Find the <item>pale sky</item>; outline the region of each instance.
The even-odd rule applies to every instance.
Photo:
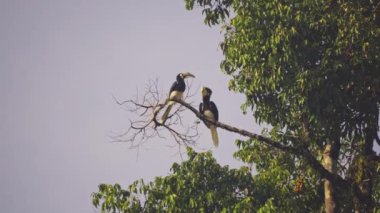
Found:
[[[111,1],[93,0],[67,0],[63,1],[49,0],[1,0],[0,5],[0,140],[0,211],[9,213],[30,212],[34,213],[53,212],[64,213],[83,212],[98,212],[91,205],[91,193],[96,191],[99,183],[119,183],[125,186],[140,178],[151,180],[156,176],[168,175],[172,163],[181,161],[177,148],[173,139],[149,141],[139,152],[129,149],[128,143],[111,143],[108,135],[112,132],[123,132],[128,126],[129,114],[118,106],[112,99],[112,94],[121,99],[134,98],[137,88],[142,91],[149,79],[160,78],[159,85],[167,93],[178,72],[190,71],[198,77],[193,81],[194,90],[203,84],[213,89],[213,99],[219,107],[220,121],[259,133],[252,116],[243,116],[239,107],[245,97],[228,91],[227,87],[229,77],[221,73],[219,66],[222,56],[218,43],[223,39],[219,29],[205,26],[200,11],[185,11],[184,1],[142,1],[120,0]],[[242,165],[231,156],[236,149],[234,141],[238,136],[219,129],[220,146],[212,152],[220,164],[235,167]],[[201,124],[199,144],[212,149],[209,130]]]

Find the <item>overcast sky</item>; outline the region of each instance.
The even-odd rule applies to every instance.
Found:
[[[227,91],[229,77],[221,73],[219,66],[222,56],[218,45],[222,38],[219,29],[205,26],[200,11],[186,11],[183,1],[163,0],[159,1],[103,0],[67,0],[63,1],[47,0],[1,0],[0,5],[0,113],[0,204],[1,212],[30,212],[34,213],[49,212],[67,213],[78,212],[97,212],[91,205],[91,193],[96,191],[99,183],[119,183],[125,186],[140,178],[151,180],[156,176],[168,175],[172,163],[181,161],[174,140],[152,140],[139,151],[130,149],[128,143],[112,143],[108,136],[113,132],[120,133],[128,127],[129,114],[120,108],[112,99],[112,94],[121,99],[133,98],[136,94],[136,89],[143,90],[149,79],[159,78],[159,86],[167,92],[180,71],[190,71],[197,76],[193,82],[195,91],[201,85],[206,85],[213,89],[213,99],[219,107],[221,121],[256,132],[252,116],[243,116],[240,110],[243,96]],[[213,152],[219,163],[236,167],[242,164],[233,159],[232,154],[236,148],[233,141],[239,136],[219,130],[220,146]],[[201,124],[199,144],[205,149],[212,148],[209,131]]]

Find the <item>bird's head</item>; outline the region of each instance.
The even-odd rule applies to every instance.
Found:
[[[187,78],[191,78],[189,77],[195,78],[195,77],[192,73],[188,72],[182,72],[184,73],[179,73],[177,76],[177,78],[186,79]]]
[[[202,97],[209,96],[211,96],[212,92],[213,91],[209,88],[207,87],[203,87],[202,85],[201,91]]]

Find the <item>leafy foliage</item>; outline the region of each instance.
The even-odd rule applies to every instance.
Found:
[[[230,84],[230,89],[246,94],[247,99],[242,109],[252,108],[256,119],[260,122],[265,122],[275,126],[294,130],[301,129],[305,121],[313,130],[314,134],[327,135],[334,133],[342,137],[360,134],[367,125],[377,125],[378,107],[380,100],[380,77],[379,73],[380,51],[380,19],[378,11],[378,1],[259,1],[254,0],[232,1],[223,4],[219,1],[206,1],[198,0],[197,3],[206,10],[210,10],[218,15],[206,14],[205,20],[210,20],[214,23],[218,23],[224,20],[223,11],[233,8],[235,15],[225,26],[225,40],[221,45],[225,58],[221,65],[224,72],[232,76]],[[196,0],[186,0],[186,5],[193,5]],[[217,5],[223,9],[212,9],[211,5]],[[321,140],[327,136],[320,136]]]
[[[172,166],[172,174],[165,177],[158,177],[147,185],[141,180],[134,183],[125,190],[118,185],[99,185],[99,192],[93,194],[93,204],[104,211],[123,212],[146,211],[205,212],[305,212],[323,212],[324,187],[322,183],[325,179],[321,168],[325,145],[334,145],[334,151],[328,154],[334,162],[334,175],[339,177],[339,184],[334,181],[339,211],[375,212],[379,210],[380,190],[379,157],[373,150],[374,141],[380,144],[378,133],[379,127],[380,85],[380,4],[378,0],[341,1],[309,0],[279,0],[269,1],[247,0],[185,0],[187,9],[202,8],[206,25],[221,25],[224,32],[224,41],[220,44],[225,57],[221,64],[222,71],[231,77],[229,89],[245,94],[246,100],[241,106],[244,113],[252,112],[257,122],[269,124],[272,128],[262,133],[283,145],[299,151],[291,154],[268,146],[255,139],[236,142],[240,149],[234,156],[246,162],[255,165],[257,173],[254,177],[248,168],[232,169],[218,165],[209,153],[198,154],[188,149],[189,160]],[[318,165],[312,163],[304,156],[311,156]]]
[[[250,172],[248,168],[236,169],[230,169],[226,166],[222,167],[216,163],[210,152],[199,154],[188,148],[188,160],[180,164],[174,163],[171,168],[172,174],[165,177],[156,177],[154,181],[147,184],[142,180],[137,181],[128,187],[128,190],[122,190],[119,185],[109,185],[103,184],[99,185],[99,192],[93,194],[93,204],[97,207],[101,204],[102,211],[123,212],[146,211],[146,212],[155,211],[194,212],[229,212],[233,210],[240,211],[253,209],[254,199],[252,195],[253,191],[253,180]]]
[[[184,0],[188,6],[196,4],[205,10],[213,11],[205,14],[205,22],[212,25],[221,23],[224,30],[224,41],[220,44],[225,57],[221,64],[222,71],[231,77],[229,89],[245,94],[247,100],[240,106],[246,114],[251,109],[257,122],[270,124],[273,128],[270,132],[270,137],[280,142],[309,152],[317,159],[322,160],[323,148],[326,144],[334,144],[337,151],[333,158],[338,161],[338,174],[350,182],[354,189],[338,189],[345,191],[337,194],[342,202],[341,209],[356,208],[366,212],[373,208],[372,203],[377,203],[378,199],[373,191],[379,181],[379,175],[375,168],[379,163],[379,158],[373,151],[373,141],[380,143],[377,133],[379,128],[380,84],[380,15],[379,1],[366,0],[354,1],[297,0],[291,1],[276,0],[272,1],[242,0],[224,2],[217,0]],[[239,142],[241,150],[237,156],[246,161],[255,163],[258,168],[259,176],[268,175],[270,180],[276,180],[277,175],[289,172],[289,176],[296,175],[296,171],[309,170],[311,166],[295,156],[278,152],[269,157],[262,154],[262,150],[272,153],[274,151],[258,142]],[[360,197],[356,207],[348,205],[350,196]],[[319,184],[315,180],[311,186],[317,191]],[[225,11],[229,11],[230,18],[224,17]],[[282,160],[284,165],[278,165],[278,160]],[[370,180],[368,184],[364,183],[364,179]],[[315,179],[307,174],[307,179]],[[218,9],[209,5],[218,5]],[[294,171],[288,171],[292,166]]]
[[[372,124],[374,117],[378,115],[378,110],[376,106],[379,102],[380,82],[379,71],[380,49],[380,32],[376,22],[377,16],[374,10],[375,6],[374,2],[365,5],[350,2],[340,3],[321,1],[296,1],[292,3],[277,1],[258,2],[254,1],[235,1],[233,6],[237,15],[231,19],[231,23],[227,29],[225,39],[222,46],[226,57],[222,64],[223,70],[228,74],[233,75],[233,79],[230,83],[230,88],[246,94],[247,98],[245,105],[254,107],[255,118],[259,121],[264,121],[273,125],[295,129],[302,128],[302,121],[307,122],[311,129],[323,135],[338,134],[343,137],[353,133],[361,133],[365,125]]]
[[[254,140],[246,141],[238,141],[236,142],[240,150],[233,155],[237,158],[249,163],[257,162],[255,165],[257,173],[253,178],[258,187],[256,187],[257,195],[274,198],[272,201],[278,212],[320,212],[323,205],[323,189],[321,184],[322,178],[309,166],[301,159],[267,146],[263,146],[260,142]]]
[[[229,169],[228,166],[221,167],[212,156],[210,152],[204,153],[197,153],[188,147],[187,153],[189,159],[180,164],[174,163],[171,168],[172,174],[165,177],[156,177],[155,180],[147,184],[142,180],[136,181],[129,186],[127,190],[122,189],[118,184],[113,185],[103,184],[99,184],[99,192],[92,194],[94,207],[101,207],[102,212],[154,212],[158,211],[183,212],[268,212],[288,211],[300,212],[306,209],[311,212],[319,212],[321,202],[321,190],[314,192],[312,187],[306,189],[298,192],[293,190],[294,184],[288,172],[277,169],[278,173],[276,179],[272,179],[270,173],[264,172],[257,176],[253,176],[249,168],[245,167],[238,169]],[[313,180],[307,180],[304,184],[308,186]],[[272,170],[276,168],[270,166],[265,169]]]
[[[201,13],[205,15],[205,21],[204,19],[205,24],[209,25],[209,26],[213,25],[218,24],[222,21],[223,21],[229,16],[229,12],[228,7],[232,5],[232,0],[213,1],[211,0],[193,0],[191,1],[185,1],[186,5],[186,9],[191,10],[194,8],[194,4],[196,4],[204,8]]]

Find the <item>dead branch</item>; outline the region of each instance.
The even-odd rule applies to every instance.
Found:
[[[138,147],[150,139],[155,138],[165,138],[165,132],[169,134],[178,144],[187,146],[195,144],[199,137],[197,126],[198,124],[193,122],[193,125],[187,126],[183,121],[183,112],[187,109],[196,115],[199,119],[213,124],[222,129],[253,139],[257,140],[267,145],[304,159],[317,171],[325,178],[343,187],[348,186],[348,182],[341,177],[326,170],[323,166],[305,146],[297,146],[293,143],[275,141],[270,138],[257,134],[232,126],[223,123],[210,120],[204,116],[190,104],[185,102],[196,94],[190,94],[191,84],[187,84],[187,89],[182,100],[173,100],[177,102],[174,108],[174,112],[170,115],[164,124],[158,123],[158,117],[168,101],[167,99],[163,100],[158,89],[158,80],[150,81],[142,98],[136,97],[135,100],[129,100],[121,102],[115,98],[116,103],[125,107],[126,110],[136,115],[136,120],[130,120],[129,129],[124,133],[114,137],[115,141],[126,142],[130,142],[132,148]]]
[[[186,146],[195,144],[199,137],[197,126],[197,124],[195,124],[188,126],[183,121],[183,113],[186,108],[179,104],[176,104],[172,112],[164,124],[159,123],[160,112],[164,109],[168,100],[162,97],[158,87],[158,79],[151,81],[146,85],[144,94],[141,97],[137,95],[135,99],[120,101],[117,98],[113,97],[116,103],[124,108],[128,112],[134,114],[135,119],[129,119],[129,127],[126,132],[111,137],[114,142],[129,142],[132,148],[136,148],[153,138],[160,138],[165,139],[168,134],[180,145],[184,145]],[[184,95],[184,99],[186,100],[194,96],[195,94],[190,93],[192,84],[191,83],[187,85],[187,89]]]
[[[245,136],[251,139],[255,139],[264,143],[269,146],[273,147],[285,152],[293,154],[296,156],[304,158],[309,164],[325,178],[341,186],[347,186],[348,182],[338,175],[333,174],[324,168],[323,166],[313,155],[306,147],[300,146],[284,145],[287,143],[283,143],[276,141],[272,140],[271,138],[265,137],[261,135],[250,132],[249,131],[225,124],[221,122],[210,120],[189,104],[182,100],[175,100],[179,103],[194,113],[197,117],[203,121],[206,121],[228,131],[236,133],[240,135]]]

